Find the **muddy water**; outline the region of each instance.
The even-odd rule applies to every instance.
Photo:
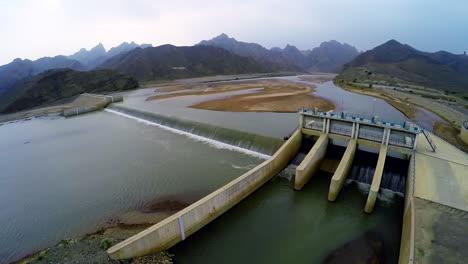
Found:
[[[8,263],[54,244],[63,239],[81,236],[105,226],[110,221],[114,222],[127,213],[145,209],[154,203],[163,200],[176,200],[188,203],[197,200],[233,179],[263,161],[255,156],[227,149],[215,142],[203,142],[156,127],[104,111],[72,118],[37,119],[1,125],[0,133],[0,263]],[[144,214],[136,218],[146,218]]]
[[[398,263],[403,197],[388,191],[378,199],[375,211],[371,215],[363,213],[368,187],[352,182],[346,185],[335,202],[328,202],[327,197],[331,174],[317,173],[301,191],[293,191],[287,178],[294,172],[290,170],[282,173],[282,177],[277,177],[238,205],[204,228],[170,250],[175,254],[175,262],[183,264],[212,263],[279,263],[322,263],[332,253],[334,258],[348,260],[340,263],[360,263],[359,259],[374,257],[380,259],[384,263]],[[376,239],[370,240],[365,237],[368,232],[376,233]],[[342,250],[337,249],[348,243],[354,243],[353,247],[348,247]]]

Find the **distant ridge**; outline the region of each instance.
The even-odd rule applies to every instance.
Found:
[[[0,95],[8,90],[18,81],[35,75],[47,70],[58,68],[69,68],[77,70],[84,70],[85,66],[76,60],[70,59],[64,56],[57,56],[55,57],[45,57],[34,61],[28,60],[16,59],[10,63],[2,66],[0,66]]]
[[[100,43],[89,51],[83,48],[79,51],[72,55],[68,56],[68,58],[76,60],[83,64],[87,69],[92,69],[101,64],[105,61],[115,56],[132,50],[139,47],[142,48],[151,47],[151,44],[144,44],[140,45],[133,42],[129,43],[127,42],[123,42],[118,46],[112,48],[107,52],[102,43]]]
[[[183,47],[178,47],[171,45],[162,45],[162,46],[146,48],[137,48],[129,52],[113,57],[102,64],[97,68],[102,69],[114,69],[123,71],[131,74],[140,80],[147,80],[170,79],[191,77],[224,74],[261,73],[277,71],[280,69],[275,65],[262,63],[248,57],[243,57],[232,53],[224,49],[215,47],[202,45]]]
[[[300,66],[296,65],[294,61],[289,58],[285,57],[281,49],[275,49],[269,50],[260,45],[256,43],[252,43],[242,42],[230,37],[223,33],[209,40],[205,40],[201,41],[198,45],[214,46],[215,47],[222,48],[241,56],[253,58],[261,62],[271,62],[280,65],[283,70],[299,70],[302,68]]]
[[[468,93],[468,57],[464,55],[457,55],[442,51],[432,53],[420,51],[406,44],[402,44],[395,40],[391,40],[383,44],[361,54],[345,66],[345,70],[337,77],[346,80],[376,78],[376,75],[386,79],[395,81],[400,80],[424,86],[455,92],[463,92]]]
[[[301,51],[294,46],[288,44],[284,49],[278,48],[267,49],[260,45],[255,43],[249,43],[238,41],[224,33],[212,39],[202,41],[197,45],[208,45],[223,48],[241,56],[251,57],[262,62],[271,62],[281,65],[284,69],[293,70],[323,71],[326,72],[338,72],[342,69],[343,65],[356,57],[360,53],[357,49],[345,43],[343,45],[335,40],[321,43],[320,47],[315,48],[311,50]]]
[[[143,44],[139,45],[134,42],[129,43],[125,42],[111,49],[107,52],[102,44],[100,43],[89,51],[83,48],[77,52],[69,56],[44,57],[33,61],[27,59],[23,60],[18,58],[6,65],[0,66],[0,97],[11,88],[19,81],[36,75],[48,70],[55,69],[67,68],[75,70],[91,70],[108,59],[126,52],[128,52],[136,48],[142,48],[151,47],[151,44]]]

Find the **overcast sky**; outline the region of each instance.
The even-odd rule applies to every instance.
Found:
[[[1,41],[0,64],[8,63],[15,58],[23,58],[36,59],[44,56],[69,55],[82,48],[91,48],[100,42],[108,49],[125,41],[158,45],[170,43],[176,45],[192,45],[204,39],[209,39],[223,32],[239,40],[258,43],[269,48],[276,46],[283,47],[289,43],[301,49],[308,49],[317,46],[323,41],[334,39],[342,42],[346,42],[364,51],[391,39],[395,39],[424,51],[432,51],[445,50],[459,54],[468,49],[468,0],[315,0],[237,0],[233,1],[211,0],[182,1],[172,0],[1,0],[0,8],[0,31]]]

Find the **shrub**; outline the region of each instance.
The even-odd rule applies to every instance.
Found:
[[[114,242],[115,241],[111,238],[106,238],[102,239],[100,243],[100,247],[104,250],[106,250],[110,248]]]

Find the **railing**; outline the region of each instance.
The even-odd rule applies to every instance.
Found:
[[[329,117],[341,119],[345,120],[362,122],[395,128],[404,129],[411,131],[419,132],[421,130],[422,126],[412,122],[403,121],[391,122],[387,120],[386,121],[380,120],[373,116],[368,116],[361,114],[356,114],[344,112],[335,112],[331,111],[325,112],[321,112],[314,110],[309,110],[302,108],[300,112],[314,115],[322,117]]]
[[[373,141],[380,142],[382,141],[382,136],[377,136],[373,134],[371,134],[359,132],[358,137],[359,138],[368,139]]]
[[[405,147],[412,148],[414,145],[414,140],[415,139],[411,138],[411,142],[409,143],[405,140],[403,140],[389,137],[389,144],[393,145],[397,145]]]
[[[426,138],[434,153],[435,151],[436,153],[436,146],[430,137],[425,131],[427,130],[423,129],[422,132]]]
[[[310,124],[304,124],[304,126],[302,127],[310,129],[319,130],[321,131],[323,128],[323,124],[312,123]]]
[[[346,129],[330,127],[330,132],[333,133],[347,136],[351,136],[352,134],[352,130],[350,129]]]

